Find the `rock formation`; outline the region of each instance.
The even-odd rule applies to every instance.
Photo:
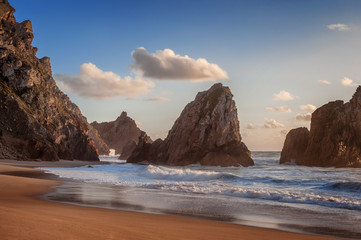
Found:
[[[337,101],[331,102],[317,109],[312,115],[310,132],[306,134],[306,130],[292,130],[287,136],[282,152],[280,161],[281,163],[290,162],[293,158],[297,164],[310,166],[331,167],[361,167],[361,87],[359,86],[352,98],[349,102]]]
[[[78,107],[70,101],[68,97],[58,89],[53,78],[49,58],[44,57],[39,60],[36,56],[37,49],[31,45],[33,38],[32,26],[30,21],[25,21],[17,24],[13,14],[15,10],[4,0],[0,5],[0,127],[2,134],[0,141],[0,158],[39,159],[52,161],[60,159],[98,160],[98,156],[92,140],[88,136],[87,120],[82,115]]]
[[[98,132],[94,127],[89,124],[88,123],[88,127],[89,131],[88,134],[90,138],[94,141],[94,144],[97,150],[99,155],[108,155],[110,152],[110,150],[108,146],[102,138]]]
[[[286,137],[285,141],[284,146],[281,153],[280,163],[284,163],[289,162],[295,164],[302,165],[303,155],[305,152],[308,144],[309,134],[309,130],[305,127],[301,127],[294,129],[290,130]]]
[[[120,159],[127,159],[131,154],[137,145],[142,132],[137,126],[135,122],[132,118],[128,117],[126,112],[122,112],[121,114],[115,121],[98,123],[99,122],[92,122],[91,126],[96,129],[101,137],[108,146],[109,148],[114,149],[116,154],[120,154]],[[147,140],[151,142],[151,139],[147,136]]]
[[[132,155],[128,158],[127,162],[135,163],[145,161],[156,164],[177,165],[185,165],[199,163],[203,165],[222,166],[249,166],[254,165],[253,161],[250,156],[250,152],[242,141],[239,129],[239,123],[235,103],[232,98],[233,96],[229,88],[217,83],[208,90],[197,94],[195,100],[188,104],[174,124],[168,135],[163,142],[160,138],[151,144],[143,133],[140,137],[139,143]]]

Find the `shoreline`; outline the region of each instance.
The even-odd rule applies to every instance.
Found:
[[[40,179],[32,177],[20,176],[16,173],[23,172],[31,174],[40,174],[44,172],[33,168],[41,166],[54,166],[58,163],[61,168],[73,161],[57,162],[29,162],[6,160],[0,160],[0,207],[2,214],[0,221],[0,235],[7,239],[47,239],[51,237],[57,239],[110,239],[114,238],[131,239],[240,239],[240,235],[244,239],[338,239],[331,237],[307,234],[294,233],[277,230],[255,227],[190,217],[132,212],[124,210],[112,210],[101,208],[80,206],[45,200],[37,196],[54,191],[53,187],[63,184],[59,181],[51,179]],[[89,162],[78,161],[71,164],[76,164],[89,165]]]

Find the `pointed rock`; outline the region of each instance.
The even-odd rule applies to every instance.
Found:
[[[91,126],[98,131],[100,136],[108,146],[109,148],[114,149],[116,154],[120,154],[120,159],[127,159],[131,154],[137,145],[142,132],[137,126],[134,120],[128,116],[126,112],[122,112],[121,114],[115,121],[98,123],[99,122],[92,122]],[[152,140],[147,136],[149,141]]]
[[[203,165],[222,166],[249,166],[254,165],[253,161],[250,156],[250,152],[242,141],[239,129],[239,123],[235,103],[232,98],[234,98],[229,88],[217,83],[212,86],[209,90],[198,93],[194,101],[193,101],[186,106],[179,117],[175,122],[167,137],[164,141],[158,140],[151,144],[141,139],[139,141],[140,143],[127,162],[139,162],[146,161],[157,164],[178,165],[185,165],[199,163]]]

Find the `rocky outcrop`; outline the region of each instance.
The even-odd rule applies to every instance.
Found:
[[[286,137],[284,145],[281,154],[280,163],[284,163],[288,162],[294,164],[302,165],[303,163],[303,156],[306,150],[308,144],[309,134],[309,130],[305,127],[301,127],[299,128],[290,130]]]
[[[310,132],[307,141],[307,148],[303,146],[304,142],[301,141],[301,144],[294,144],[298,139],[304,137],[297,134],[290,135],[291,131],[287,136],[282,152],[281,163],[287,162],[291,161],[292,155],[298,155],[295,159],[296,163],[301,165],[327,167],[361,167],[361,87],[358,87],[355,93],[350,101],[346,103],[342,101],[337,101],[331,102],[317,109],[312,115]],[[303,154],[301,154],[300,149],[304,149]]]
[[[199,163],[203,165],[222,166],[249,166],[254,165],[253,161],[250,156],[250,152],[242,141],[239,129],[239,123],[235,103],[232,98],[233,96],[229,88],[217,83],[208,90],[197,94],[195,100],[188,104],[174,124],[168,135],[164,141],[159,139],[151,143],[141,134],[139,144],[127,162],[135,163],[145,161],[156,164],[177,165],[185,165]]]
[[[132,118],[128,117],[126,112],[122,112],[121,114],[115,121],[98,123],[99,122],[92,122],[90,125],[98,131],[100,136],[108,146],[109,148],[114,149],[116,154],[120,154],[120,159],[127,159],[131,154],[138,144],[139,138],[141,136],[142,132],[137,126],[135,121]],[[147,136],[148,139],[151,143],[151,139]]]
[[[13,15],[14,9],[4,0],[0,5],[0,127],[2,134],[0,141],[0,158],[39,159],[52,161],[60,159],[98,160],[98,156],[92,140],[88,136],[87,120],[82,115],[78,107],[70,101],[68,97],[58,89],[52,75],[49,57],[38,59],[36,55],[37,49],[31,45],[33,38],[32,26],[30,21],[25,21],[21,23],[17,23]]]
[[[99,155],[109,155],[110,151],[109,147],[108,146],[101,137],[97,130],[89,124],[88,123],[88,127],[89,131],[88,134],[90,138],[94,141],[94,146],[95,146],[97,150]]]

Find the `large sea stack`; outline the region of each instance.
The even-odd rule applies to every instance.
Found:
[[[49,57],[44,57],[39,60],[36,56],[37,49],[31,45],[33,38],[32,25],[30,21],[16,22],[13,14],[15,10],[5,1],[0,1],[0,133],[0,158],[25,159],[39,159],[51,161],[60,159],[98,160],[98,155],[92,140],[88,137],[88,124],[77,106],[71,102],[67,96],[59,90],[53,78]]]
[[[180,166],[198,163],[202,165],[221,166],[249,166],[254,165],[250,152],[241,140],[237,111],[234,100],[232,98],[233,96],[229,88],[217,83],[208,90],[197,94],[195,100],[188,104],[174,124],[165,140],[158,139],[152,143],[148,142],[145,134],[141,135],[138,146],[133,153],[128,159],[128,162],[135,163],[145,161],[156,164],[175,165]]]
[[[317,109],[312,115],[310,132],[306,129],[302,128],[291,130],[286,137],[285,143],[282,150],[280,163],[293,162],[300,165],[326,167],[361,167],[361,87],[359,86],[352,98],[349,102],[337,101],[331,102]]]
[[[92,127],[97,130],[101,138],[102,138],[109,148],[114,149],[116,154],[120,154],[120,159],[127,159],[131,154],[136,147],[139,141],[139,137],[141,136],[142,131],[137,127],[136,123],[133,119],[128,116],[126,112],[122,112],[121,114],[115,121],[98,123],[97,121],[91,123]],[[151,140],[148,136],[148,141],[151,142]]]

